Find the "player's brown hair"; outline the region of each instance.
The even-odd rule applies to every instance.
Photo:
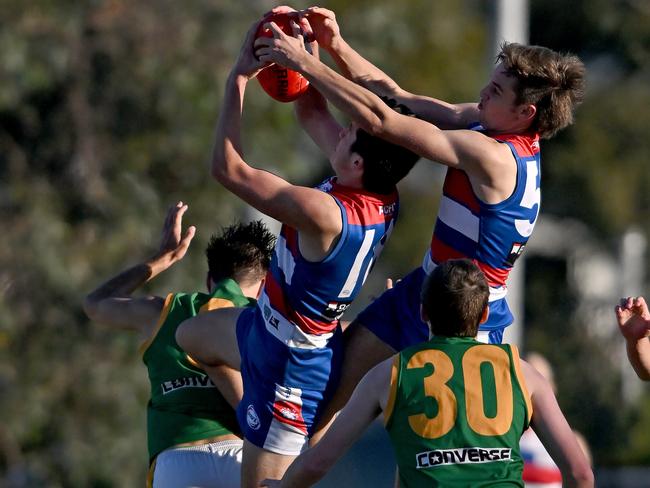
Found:
[[[444,262],[437,266],[424,281],[421,292],[421,302],[430,324],[432,334],[436,336],[457,337],[475,337],[484,311],[488,304],[489,294],[489,289],[485,276],[475,263],[467,259],[452,259]]]
[[[356,138],[349,150],[358,154],[363,158],[364,171],[362,177],[362,184],[365,190],[375,193],[384,194],[389,194],[394,191],[397,183],[408,174],[420,157],[415,153],[403,147],[371,135],[362,129],[357,129]],[[383,101],[394,110],[403,115],[414,116],[413,112],[402,104],[398,104],[395,100],[382,97]]]
[[[503,43],[496,62],[502,62],[507,74],[516,78],[517,82],[515,89],[517,104],[535,104],[537,112],[531,128],[540,134],[541,138],[549,138],[573,122],[573,110],[583,101],[585,84],[585,67],[578,57],[568,54],[563,54],[541,46],[529,46],[516,43]]]
[[[210,278],[215,282],[228,278],[233,279],[240,284],[248,285],[263,278],[268,270],[275,243],[275,236],[266,227],[262,221],[254,221],[246,224],[237,223],[222,229],[220,235],[212,235],[206,249],[206,253]]]

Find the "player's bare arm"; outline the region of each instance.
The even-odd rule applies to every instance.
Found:
[[[531,396],[532,412],[531,426],[561,471],[563,479],[563,486],[585,488],[594,487],[594,479],[589,463],[572,430],[560,409],[552,389],[547,380],[529,364],[522,360],[521,365],[523,374]]]
[[[265,480],[261,486],[289,488],[299,488],[312,486],[326,474],[340,457],[346,452],[363,433],[370,424],[386,407],[390,383],[392,363],[392,358],[377,365],[366,374],[355,390],[350,400],[321,441],[315,446],[310,448],[298,457],[291,465],[281,480]]]
[[[310,86],[304,94],[294,102],[296,114],[300,124],[317,146],[330,158],[334,153],[339,140],[339,134],[343,128],[332,115],[329,110],[325,98],[319,93],[315,87]]]
[[[645,381],[650,381],[650,312],[644,297],[627,297],[621,299],[620,304],[616,307],[615,311],[619,329],[626,341],[626,349],[629,361],[639,378]]]
[[[236,64],[227,80],[224,99],[216,132],[212,164],[212,175],[232,192],[257,209],[273,218],[298,229],[301,233],[301,245],[305,244],[310,249],[304,249],[310,258],[319,259],[326,255],[341,230],[340,212],[333,198],[322,192],[314,189],[291,184],[282,178],[269,172],[252,167],[244,161],[241,140],[241,118],[246,84],[267,64],[256,59],[252,51],[253,40],[257,27],[255,23],[248,32]]]
[[[150,259],[127,269],[102,284],[86,297],[83,305],[86,313],[91,320],[113,327],[134,330],[140,333],[142,340],[149,338],[158,320],[165,301],[158,296],[132,297],[134,291],[183,258],[195,233],[195,228],[190,226],[183,237],[182,232],[182,218],[188,207],[180,201],[169,209],[163,228],[162,239],[159,251]]]
[[[411,93],[403,89],[387,74],[362,56],[348,44],[342,36],[333,11],[320,7],[312,7],[299,12],[300,16],[306,18],[309,22],[313,36],[322,48],[326,50],[334,60],[345,77],[368,89],[377,95],[395,99],[399,103],[405,105],[420,118],[434,124],[443,129],[461,129],[478,120],[477,103],[453,104],[434,98]]]
[[[260,59],[267,62],[275,62],[301,72],[333,104],[352,118],[362,128],[373,135],[403,146],[425,158],[466,171],[470,176],[475,189],[481,198],[488,203],[497,203],[508,197],[514,188],[516,169],[512,155],[507,147],[484,135],[474,131],[445,131],[425,121],[399,114],[388,107],[375,94],[345,78],[305,52],[303,39],[286,35],[272,22],[268,25],[274,31],[274,38],[259,38],[255,42]],[[498,195],[496,200],[492,194],[483,194],[482,188],[490,188]],[[504,178],[504,171],[512,174]]]

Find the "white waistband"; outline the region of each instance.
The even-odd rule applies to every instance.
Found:
[[[212,452],[219,450],[224,450],[234,448],[243,447],[243,441],[241,440],[230,439],[228,440],[219,441],[196,445],[189,446],[185,446],[171,447],[162,452],[164,452],[180,450],[185,451]]]
[[[322,334],[309,334],[303,331],[295,324],[288,320],[271,306],[267,294],[263,292],[259,298],[258,302],[267,331],[283,343],[289,347],[301,349],[316,349],[326,347],[329,341],[334,334],[333,332]]]

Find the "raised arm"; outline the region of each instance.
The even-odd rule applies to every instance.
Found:
[[[116,328],[135,330],[145,339],[149,337],[158,320],[164,304],[162,297],[150,296],[136,298],[131,296],[135,290],[183,258],[195,233],[194,226],[188,228],[184,236],[182,236],[182,217],[188,207],[180,201],[169,210],[164,224],[162,242],[159,250],[152,258],[123,271],[99,286],[86,297],[83,306],[86,313],[91,320]]]
[[[257,22],[249,30],[236,63],[226,83],[225,93],[216,132],[212,163],[212,175],[229,190],[260,211],[303,232],[317,234],[324,233],[339,234],[341,226],[340,212],[334,200],[325,193],[309,188],[293,185],[278,176],[266,171],[252,167],[244,160],[241,139],[241,121],[245,90],[248,83],[266,64],[257,60],[253,54],[253,42],[257,26]]]
[[[328,52],[334,60],[345,77],[368,89],[377,95],[395,99],[399,103],[405,105],[420,118],[434,124],[443,129],[462,129],[467,128],[469,124],[478,120],[478,111],[476,103],[459,104],[451,104],[438,99],[414,94],[402,89],[398,84],[383,71],[360,54],[349,45],[342,36],[333,11],[320,7],[313,7],[299,12],[299,15],[307,19],[315,37],[321,47]]]
[[[560,409],[550,384],[544,377],[525,361],[521,361],[522,370],[531,398],[533,412],[531,422],[531,426],[554,461],[558,466],[563,476],[563,486],[583,488],[590,488],[594,486],[594,478],[588,461],[573,432]]]
[[[626,341],[626,350],[629,361],[639,378],[645,381],[650,381],[650,313],[647,303],[643,297],[629,297],[621,299],[620,306],[616,307],[615,312],[620,331]]]
[[[376,366],[367,373],[356,388],[348,403],[320,442],[303,453],[292,463],[280,482],[269,480],[264,481],[261,486],[291,488],[311,487],[326,474],[340,457],[347,451],[381,412],[385,405],[389,389],[392,357]]]
[[[423,157],[449,166],[464,169],[479,185],[492,186],[496,180],[503,180],[503,171],[516,172],[516,167],[509,150],[506,146],[477,132],[464,130],[445,131],[428,122],[396,113],[370,91],[345,78],[305,52],[302,36],[294,37],[284,34],[272,21],[269,25],[274,33],[274,38],[260,38],[255,41],[260,59],[269,62],[275,62],[301,72],[334,105],[349,116],[362,128],[373,135],[403,146]],[[512,192],[512,182],[508,179],[509,187],[505,193]]]
[[[295,110],[298,120],[303,128],[314,142],[325,154],[330,159],[335,152],[339,139],[339,135],[343,127],[338,123],[329,110],[325,99],[314,86],[310,86],[305,94],[298,98],[294,103]]]

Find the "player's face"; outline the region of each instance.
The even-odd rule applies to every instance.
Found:
[[[485,129],[499,132],[506,131],[513,127],[517,123],[518,106],[515,104],[516,96],[515,92],[516,78],[507,75],[502,64],[499,64],[494,71],[488,83],[480,92],[479,113],[479,120]]]

